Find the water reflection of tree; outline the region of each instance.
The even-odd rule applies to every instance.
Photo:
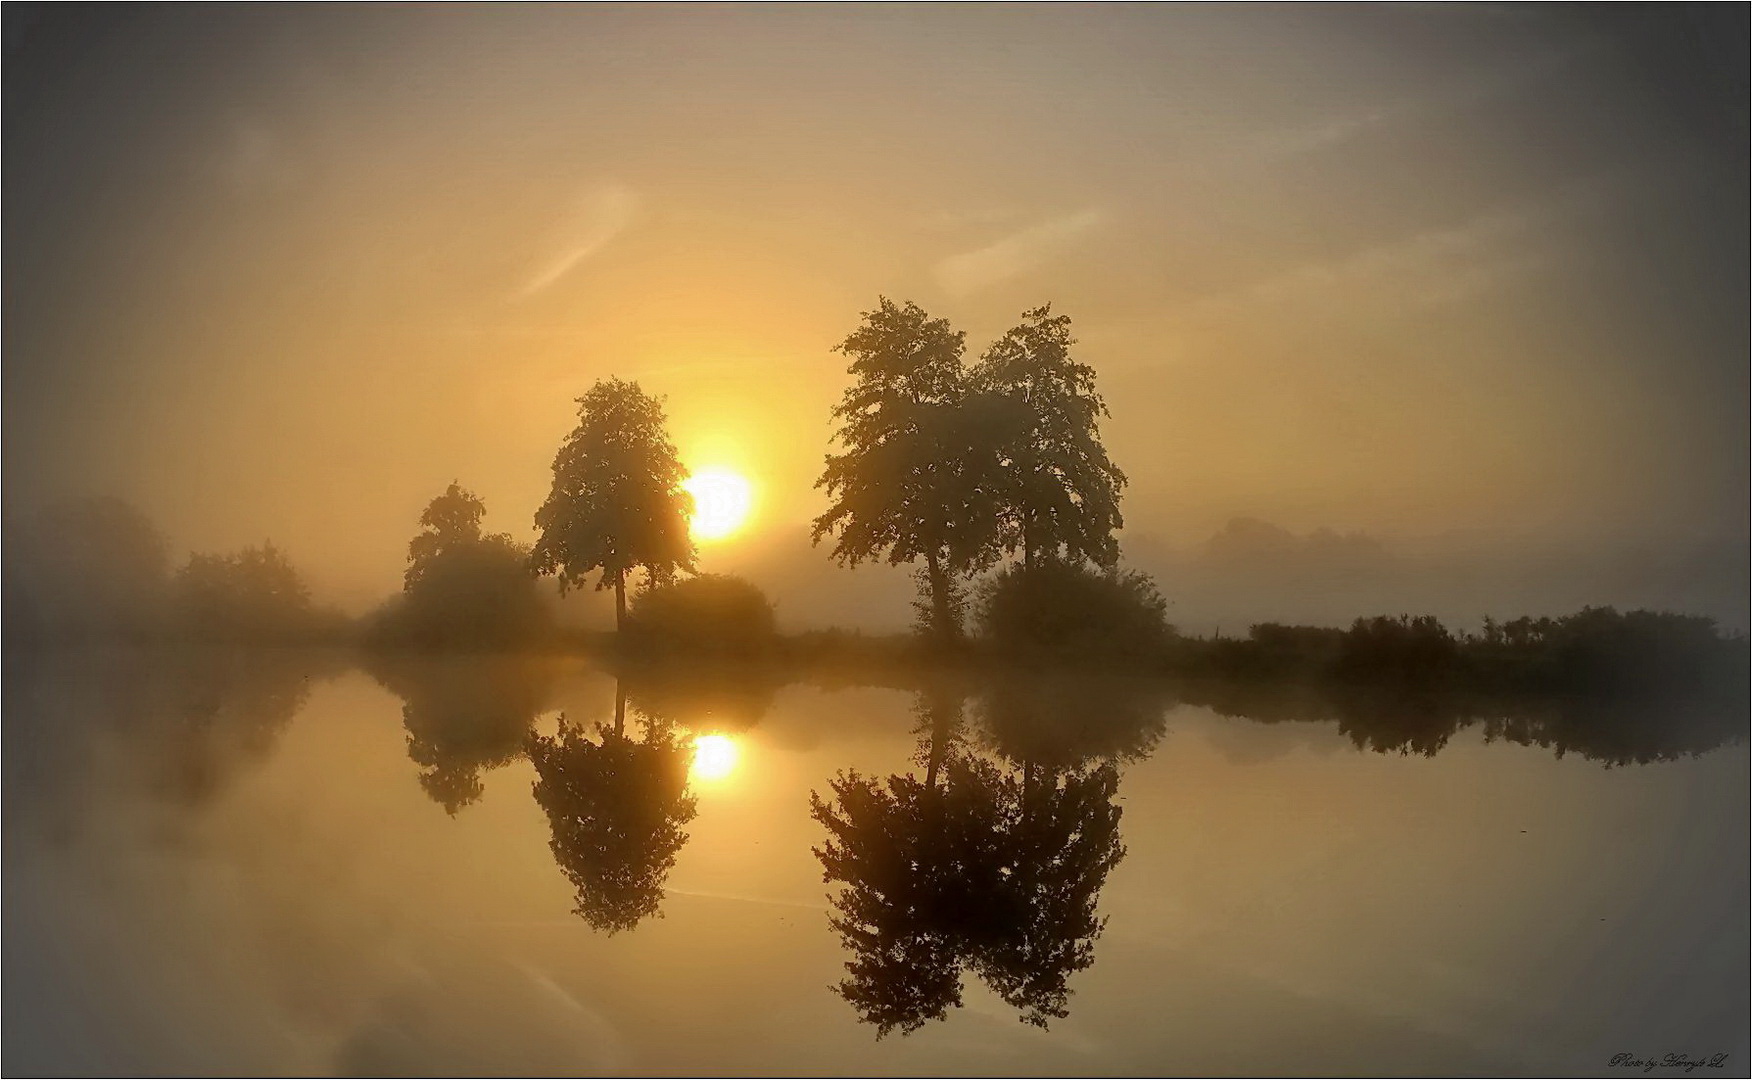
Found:
[[[617,689],[614,725],[595,724],[595,738],[563,719],[557,736],[530,735],[524,745],[538,775],[533,794],[548,817],[552,831],[550,847],[562,872],[576,890],[575,913],[596,929],[612,933],[633,928],[649,916],[660,915],[664,882],[688,836],[682,829],[696,814],[696,802],[686,791],[691,750],[668,724],[647,718],[642,740],[626,735],[624,689]]]
[[[879,780],[848,771],[832,781],[832,800],[811,793],[812,813],[830,835],[816,851],[828,881],[845,885],[834,897],[831,923],[852,955],[837,991],[882,1036],[896,1029],[907,1033],[961,1005],[962,972],[970,969],[1029,1023],[1041,1026],[1066,1015],[1070,977],[1093,963],[1093,946],[1104,922],[1096,914],[1099,891],[1124,852],[1118,838],[1117,771],[1110,763],[1091,768],[1037,764],[1003,765],[971,752],[963,741],[961,696],[937,686],[920,693],[922,781],[910,773]]]
[[[1608,767],[1673,761],[1701,755],[1745,739],[1745,694],[1707,686],[1640,695],[1489,693],[1438,686],[1400,685],[1324,686],[1306,683],[1205,682],[1180,688],[1186,700],[1207,705],[1221,714],[1266,723],[1332,721],[1357,749],[1386,754],[1435,756],[1462,732],[1476,728],[1487,742],[1501,741],[1549,749],[1559,758],[1571,753]]]
[[[511,657],[439,659],[426,656],[373,660],[373,676],[404,700],[402,712],[409,758],[423,769],[418,780],[422,789],[451,816],[479,799],[483,792],[482,772],[506,765],[522,753],[529,728],[547,698],[555,676],[551,665],[539,659]]]
[[[186,812],[210,805],[244,774],[269,758],[277,741],[304,704],[314,681],[334,674],[341,662],[332,654],[294,650],[223,649],[201,647],[7,653],[5,668],[4,724],[5,804],[10,822],[28,822],[64,836],[80,828],[87,814],[119,808],[138,809],[141,800]]]

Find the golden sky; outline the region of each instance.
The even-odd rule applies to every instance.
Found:
[[[1238,515],[1393,538],[1483,534],[1562,544],[1744,542],[1747,512],[1747,255],[1744,12],[1724,30],[1693,15],[1616,17],[1516,8],[971,7],[967,8],[587,7],[582,8],[251,10],[208,15],[9,13],[6,34],[5,473],[8,510],[65,491],[124,493],[161,521],[179,548],[220,549],[273,537],[326,593],[356,605],[393,590],[420,507],[454,478],[486,498],[489,526],[527,536],[578,393],[612,374],[666,396],[674,438],[688,463],[733,466],[756,485],[757,520],[719,565],[793,547],[824,500],[814,490],[845,365],[830,349],[882,295],[913,300],[967,330],[971,357],[1027,308],[1047,301],[1069,315],[1113,411],[1103,433],[1128,476],[1126,543],[1187,548]]]

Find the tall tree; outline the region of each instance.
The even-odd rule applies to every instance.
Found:
[[[555,456],[553,488],[535,518],[539,533],[531,561],[538,573],[557,575],[562,593],[599,571],[596,589],[614,587],[617,631],[626,621],[625,579],[633,570],[643,568],[650,582],[663,583],[694,567],[695,550],[687,527],[694,500],[680,487],[687,476],[667,435],[661,401],[644,393],[635,381],[600,380],[579,401],[579,422]]]
[[[825,488],[832,504],[814,523],[813,540],[834,536],[833,557],[844,566],[884,557],[892,565],[924,560],[927,623],[934,633],[948,638],[959,635],[959,606],[953,578],[984,567],[996,555],[996,512],[989,467],[996,457],[983,453],[982,412],[967,408],[968,380],[962,361],[964,334],[910,302],[900,306],[885,298],[836,349],[851,359],[848,371],[856,380],[831,414],[841,424],[834,437],[844,452],[829,455],[816,487]]]
[[[1019,419],[1004,447],[1002,510],[1005,548],[1021,551],[1025,565],[1031,566],[1037,557],[1062,558],[1073,563],[1087,560],[1108,569],[1117,563],[1119,549],[1112,533],[1122,525],[1119,503],[1126,477],[1110,460],[1099,436],[1099,420],[1109,412],[1095,389],[1095,370],[1071,357],[1070,317],[1051,314],[1050,304],[1025,312],[1020,323],[994,342],[975,369],[973,380],[978,389],[1006,401]]]

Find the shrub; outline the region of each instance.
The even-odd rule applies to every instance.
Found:
[[[745,653],[766,650],[775,639],[775,621],[772,605],[759,588],[743,579],[726,575],[704,574],[643,590],[635,599],[629,613],[629,640],[638,647],[694,652]]]
[[[997,654],[1011,659],[1071,663],[1153,663],[1159,661],[1172,632],[1165,619],[1166,605],[1149,576],[1138,572],[1102,571],[1049,561],[1031,568],[1011,567],[980,584],[975,615],[979,635]]]

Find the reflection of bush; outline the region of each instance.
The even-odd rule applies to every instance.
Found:
[[[770,650],[775,640],[775,624],[772,605],[758,587],[742,579],[726,575],[704,574],[644,590],[634,600],[629,613],[629,641],[637,649],[745,655]]]
[[[755,725],[767,714],[786,675],[773,664],[706,657],[656,659],[641,656],[623,665],[621,677],[631,703],[649,718],[699,731],[740,731]]]
[[[988,745],[1013,761],[1058,768],[1071,767],[1099,759],[1114,761],[1135,760],[1149,755],[1165,731],[1168,698],[1162,687],[1135,678],[1008,671],[995,673],[976,694],[973,707]]]
[[[977,631],[987,645],[1005,658],[1075,664],[1136,663],[1159,664],[1171,632],[1165,620],[1166,604],[1147,575],[1136,572],[1105,572],[1048,560],[1031,568],[1013,567],[980,584],[976,598]]]

